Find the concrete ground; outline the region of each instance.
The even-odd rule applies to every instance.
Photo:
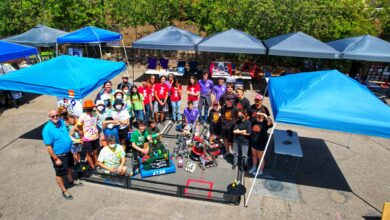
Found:
[[[304,156],[297,173],[298,189],[302,200],[294,202],[252,194],[248,207],[226,205],[208,202],[190,200],[152,194],[87,183],[82,187],[76,187],[69,189],[75,199],[71,201],[64,200],[55,182],[53,169],[46,149],[41,140],[41,127],[47,120],[47,110],[56,107],[56,98],[48,96],[34,96],[28,104],[24,104],[17,109],[6,109],[0,116],[0,218],[7,219],[151,219],[159,218],[166,219],[282,219],[369,219],[380,216],[384,201],[390,201],[390,139],[353,135],[350,149],[345,147],[349,141],[349,134],[282,125],[276,125],[280,128],[287,128],[297,131],[301,138]],[[249,90],[246,95],[252,103],[255,92]],[[137,78],[142,72],[142,67],[135,70]],[[114,79],[115,85],[121,80],[119,76]],[[252,179],[247,177],[248,188]],[[264,103],[269,107],[269,102],[267,98]],[[94,99],[96,92],[89,96]]]

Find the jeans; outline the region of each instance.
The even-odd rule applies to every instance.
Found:
[[[148,122],[149,118],[150,120],[151,114],[151,108],[150,104],[151,103],[145,105],[145,114],[146,112],[144,119],[145,122]]]
[[[211,98],[209,94],[205,95],[201,95],[199,101],[198,107],[199,113],[199,120],[204,122],[207,121],[207,117],[209,108],[211,105]],[[204,106],[204,111],[202,115],[202,112]]]
[[[180,119],[180,109],[181,101],[176,101],[178,102],[171,102],[172,106],[172,119],[175,121],[179,121]]]
[[[241,141],[234,140],[233,145],[233,149],[232,147],[233,153],[233,165],[238,165],[238,156],[240,155],[242,159],[243,164],[240,165],[242,166],[246,166],[247,164],[248,155],[249,145],[245,143],[239,142]]]
[[[135,115],[137,119],[137,121],[144,121],[144,111],[142,110],[134,110]]]

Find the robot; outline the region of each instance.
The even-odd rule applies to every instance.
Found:
[[[169,151],[161,141],[157,133],[148,137],[149,141],[149,153],[141,158],[141,162],[143,166],[143,170],[159,169],[160,168],[169,167],[170,165],[170,156]]]
[[[197,136],[193,138],[193,142],[192,149],[190,153],[190,158],[195,161],[198,161],[200,166],[203,170],[210,167],[215,167],[218,165],[216,160],[219,154],[220,156],[221,152],[221,151],[218,143],[211,144],[206,140],[198,136]]]

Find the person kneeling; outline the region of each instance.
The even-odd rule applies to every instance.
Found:
[[[117,144],[114,136],[109,136],[108,135],[107,140],[108,145],[101,150],[98,159],[98,166],[103,169],[111,173],[112,174],[125,175],[127,170],[127,166],[124,166],[125,162],[125,153],[123,148],[121,145]]]

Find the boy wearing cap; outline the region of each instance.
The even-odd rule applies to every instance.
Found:
[[[97,161],[97,154],[100,147],[98,130],[97,125],[97,115],[94,111],[94,104],[92,100],[86,100],[83,104],[83,113],[79,116],[78,126],[82,127],[83,131],[83,149],[85,149],[86,153],[86,157],[87,161],[91,168],[93,170],[95,166]]]
[[[219,106],[219,102],[216,100],[214,100],[212,106],[212,108],[209,113],[208,120],[209,124],[210,124],[209,128],[210,136],[210,143],[214,143],[214,140],[219,138],[221,133],[222,117],[221,113],[221,109]]]
[[[200,94],[199,103],[198,105],[200,117],[199,116],[199,120],[202,124],[205,120],[206,121],[209,108],[211,104],[211,94],[213,90],[213,86],[214,86],[212,81],[208,79],[208,73],[206,70],[202,75],[203,78],[202,79],[198,81],[198,83],[200,87]]]
[[[118,90],[123,88],[124,85],[127,85],[129,89],[130,87],[131,89],[132,84],[130,83],[129,82],[129,76],[127,73],[123,75],[122,78],[122,82],[118,84],[117,88]]]
[[[261,94],[257,94],[254,99],[255,102],[256,103],[250,106],[250,111],[252,120],[255,120],[256,116],[256,113],[260,112],[264,113],[268,116],[270,116],[270,113],[267,107],[263,105],[263,96]]]

